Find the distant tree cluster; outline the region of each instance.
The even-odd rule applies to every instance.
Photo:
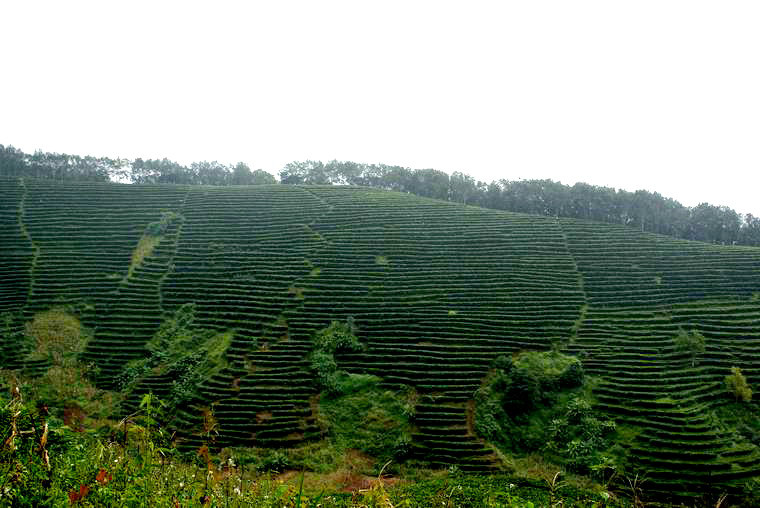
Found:
[[[557,217],[581,218],[636,227],[642,230],[686,239],[725,244],[760,245],[760,218],[751,214],[741,215],[729,207],[702,203],[694,207],[687,207],[675,200],[652,192],[641,190],[633,192],[583,183],[570,186],[547,179],[521,180],[502,179],[486,183],[460,172],[450,174],[434,169],[416,169],[384,164],[367,164],[335,160],[326,162],[308,160],[288,163],[279,173],[281,184],[359,185],[410,193],[421,196],[495,209]],[[40,152],[28,154],[11,146],[0,145],[0,177],[22,177],[84,181],[118,181],[139,184],[161,183],[195,185],[253,185],[278,183],[274,176],[260,169],[253,170],[243,162],[227,165],[214,161],[194,162],[188,166],[166,159],[119,159]]]
[[[59,180],[90,181],[126,181],[137,184],[154,183],[164,183],[198,185],[251,185],[276,183],[274,176],[260,169],[252,170],[244,163],[240,162],[233,166],[215,162],[194,162],[187,167],[165,158],[160,160],[138,158],[134,160],[72,155],[37,151],[33,154],[27,154],[17,148],[0,145],[0,177],[24,177]]]
[[[196,185],[256,185],[277,183],[274,176],[260,169],[252,171],[249,166],[244,163],[240,162],[233,166],[226,165],[213,161],[194,162],[187,167],[166,159],[158,160],[138,158],[131,162],[129,175],[132,182],[137,184],[164,183]]]
[[[583,183],[570,186],[551,180],[500,180],[489,183],[481,182],[461,172],[447,173],[433,169],[416,169],[380,164],[363,164],[347,161],[308,161],[288,163],[280,172],[280,182],[286,184],[344,184],[376,187],[489,208],[550,216],[586,219],[631,226],[645,231],[664,234],[685,239],[724,244],[760,245],[760,218],[751,214],[741,215],[729,207],[702,203],[694,207],[687,207],[675,200],[652,192],[641,190],[633,192]]]
[[[106,181],[126,177],[126,160],[100,157],[70,155],[37,151],[33,154],[27,154],[20,150],[13,147],[0,145],[0,176],[9,177],[24,177],[61,180],[90,181]]]

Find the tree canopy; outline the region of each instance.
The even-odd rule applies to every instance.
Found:
[[[327,162],[308,160],[288,162],[279,172],[279,182],[283,184],[308,185],[351,185],[375,187],[476,206],[516,212],[594,220],[636,227],[644,231],[664,234],[685,239],[725,244],[760,245],[760,218],[749,214],[743,215],[728,207],[702,203],[694,207],[687,207],[675,200],[647,190],[628,191],[583,183],[568,185],[548,179],[513,180],[499,179],[486,184],[458,170],[451,174],[435,169],[412,169],[396,165],[360,163],[334,160]],[[0,177],[21,177],[84,181],[117,181],[138,184],[233,185],[257,185],[278,183],[273,175],[260,169],[253,170],[243,162],[232,165],[211,161],[194,162],[187,166],[168,159],[127,159],[71,155],[37,151],[30,155],[14,147],[0,145]]]
[[[288,163],[280,172],[280,182],[286,184],[344,184],[377,187],[466,204],[509,211],[593,220],[630,226],[649,232],[659,233],[686,239],[725,244],[760,245],[760,219],[750,214],[742,215],[728,207],[702,203],[694,207],[687,207],[675,200],[647,190],[628,191],[578,182],[571,186],[547,179],[516,180],[500,179],[488,183],[479,181],[461,172],[447,173],[433,169],[414,169],[382,164],[365,164],[335,160],[326,162],[308,160]]]
[[[118,181],[139,184],[164,183],[195,185],[252,185],[277,183],[274,176],[260,169],[253,170],[242,161],[232,166],[213,161],[194,162],[188,166],[166,159],[127,159],[70,155],[37,151],[33,154],[27,154],[14,147],[0,145],[0,177],[23,177],[62,180],[89,181]]]

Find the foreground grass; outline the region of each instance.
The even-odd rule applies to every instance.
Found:
[[[0,416],[0,506],[27,507],[43,506],[140,507],[154,506],[185,507],[425,507],[429,506],[534,508],[547,506],[622,507],[629,504],[610,493],[587,491],[568,486],[556,476],[551,482],[534,481],[513,477],[489,477],[467,476],[455,471],[432,471],[407,467],[402,474],[389,475],[385,466],[377,476],[369,476],[374,459],[357,451],[346,453],[332,471],[319,473],[299,471],[263,471],[263,461],[251,462],[251,451],[223,450],[215,455],[205,445],[191,452],[180,453],[159,420],[162,404],[149,394],[143,398],[139,411],[117,422],[98,420],[100,428],[92,430],[88,418],[65,421],[58,418],[56,409],[32,401],[24,402],[20,385],[14,385],[3,399]],[[319,453],[316,445],[291,455]],[[267,467],[276,469],[276,462],[269,461]]]
[[[206,445],[190,452],[181,453],[157,420],[162,405],[150,394],[143,398],[139,411],[122,420],[103,424],[96,430],[89,429],[89,421],[78,421],[76,430],[54,416],[55,410],[22,400],[20,389],[13,386],[10,397],[4,397],[0,415],[0,506],[25,507],[41,506],[138,507],[324,507],[381,507],[385,508],[418,507],[558,508],[563,507],[611,508],[644,507],[642,484],[616,490],[599,486],[583,485],[559,472],[549,475],[539,469],[531,478],[523,472],[509,475],[482,476],[461,474],[454,466],[447,471],[430,471],[412,464],[381,467],[380,474],[372,475],[375,459],[357,451],[345,453],[332,469],[319,472],[278,468],[276,460],[251,460],[254,455],[277,457],[278,452],[228,449],[213,454]],[[314,443],[302,450],[291,451],[290,457],[322,454],[329,445]],[[682,507],[731,506],[719,500],[705,499]]]

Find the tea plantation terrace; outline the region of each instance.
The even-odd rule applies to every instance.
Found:
[[[24,323],[43,310],[67,304],[94,333],[84,356],[97,365],[99,383],[108,387],[129,361],[147,356],[146,344],[165,318],[187,303],[196,303],[196,326],[235,334],[226,352],[227,367],[201,381],[196,399],[178,412],[187,447],[199,443],[200,407],[213,405],[219,427],[218,445],[285,447],[321,437],[313,407],[318,391],[307,359],[315,332],[334,322],[353,318],[363,350],[336,354],[337,365],[349,372],[378,375],[386,387],[412,386],[418,393],[414,422],[414,454],[432,464],[486,472],[500,467],[492,449],[472,432],[471,402],[496,356],[558,347],[580,359],[586,372],[599,378],[593,393],[600,407],[621,425],[639,429],[628,446],[630,459],[651,480],[648,488],[694,494],[706,484],[730,487],[760,474],[760,449],[748,439],[726,433],[710,412],[731,401],[722,382],[731,367],[740,367],[752,386],[760,382],[760,249],[689,242],[613,225],[494,211],[367,188],[306,186],[201,187],[0,180],[0,310],[8,319],[8,337],[18,337]],[[706,351],[695,361],[676,348],[673,340],[681,328],[698,331],[705,337]],[[33,370],[45,365],[26,361],[27,352],[7,338],[2,355],[3,367]],[[132,393],[133,401],[147,391],[166,395],[173,379],[159,374],[146,377]]]

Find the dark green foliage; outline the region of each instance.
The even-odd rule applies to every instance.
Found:
[[[580,362],[572,362],[560,375],[558,380],[559,388],[566,389],[576,388],[582,386],[584,379],[584,373],[582,365]]]
[[[604,463],[607,458],[602,454],[610,445],[609,437],[615,432],[616,426],[613,420],[601,418],[594,412],[590,403],[582,397],[573,397],[565,404],[558,408],[556,415],[550,422],[546,449],[562,459],[570,470],[581,473],[589,473],[592,467],[598,464]]]
[[[290,463],[287,454],[279,450],[268,450],[263,456],[257,465],[257,469],[262,472],[269,472],[280,473],[290,468]]]
[[[116,377],[114,383],[117,390],[124,392],[129,391],[139,379],[146,375],[150,372],[150,363],[152,363],[156,360],[151,359],[150,361],[129,362]]]
[[[137,158],[129,164],[129,170],[128,175],[132,182],[138,184],[164,183],[194,185],[214,185],[218,186],[270,184],[275,183],[274,176],[260,169],[253,171],[244,163],[240,162],[233,166],[222,164],[216,161],[210,162],[206,161],[194,162],[189,166],[184,166],[178,163],[167,159],[157,160]]]
[[[0,145],[0,177],[22,177],[77,181],[107,181],[125,176],[126,172],[124,167],[128,162],[122,159],[113,159],[105,157],[81,156],[37,151],[33,154],[27,154],[13,147]]]
[[[362,348],[355,334],[356,330],[352,317],[345,323],[334,321],[327,327],[318,331],[314,337],[313,350],[310,356],[311,368],[315,376],[318,386],[329,395],[337,395],[343,393],[350,393],[358,383],[362,383],[362,377],[354,374],[349,374],[342,370],[338,369],[334,354],[341,351],[356,351]]]
[[[329,326],[317,332],[314,338],[314,349],[323,352],[333,354],[340,351],[356,351],[362,348],[356,336],[356,329],[353,318],[349,317],[345,323],[337,321],[332,321]]]
[[[555,351],[522,353],[509,363],[508,357],[500,357],[494,363],[495,368],[475,395],[475,426],[477,433],[510,453],[526,453],[542,451],[563,463],[573,471],[588,473],[593,466],[605,460],[601,453],[610,445],[608,438],[615,430],[614,421],[598,418],[581,389],[584,383],[583,369],[577,359]]]
[[[128,363],[116,379],[115,386],[122,391],[128,392],[135,388],[140,382],[152,373],[169,374],[174,381],[166,401],[169,408],[174,408],[182,402],[190,399],[197,391],[198,384],[204,379],[226,366],[225,352],[232,338],[232,332],[219,333],[194,327],[195,315],[195,304],[185,304],[179,308],[171,318],[165,320],[146,347],[150,354],[147,358]]]
[[[686,331],[679,328],[679,332],[674,339],[675,346],[677,351],[687,356],[691,361],[692,367],[696,362],[697,357],[705,352],[705,338],[699,331],[695,330]]]
[[[583,370],[580,362],[577,358],[565,355],[555,351],[548,352],[526,352],[519,355],[513,360],[512,367],[507,371],[503,371],[505,376],[503,404],[507,410],[514,409],[517,413],[534,407],[538,404],[551,401],[555,393],[561,388],[570,389],[580,387],[583,382]]]
[[[311,355],[311,368],[314,373],[318,385],[329,394],[339,393],[339,380],[340,374],[334,356],[330,353],[319,351],[314,351]]]
[[[512,366],[512,360],[510,357],[503,355],[499,355],[494,361],[492,365],[494,368],[504,372],[508,374],[511,370]]]
[[[473,177],[457,171],[451,175],[432,169],[417,169],[381,164],[366,164],[335,160],[326,162],[310,161],[288,163],[280,172],[280,181],[284,184],[346,184],[376,187],[461,203],[516,212],[594,220],[631,226],[641,230],[706,242],[728,244],[735,242],[747,245],[760,245],[760,220],[750,214],[742,216],[731,208],[703,203],[691,208],[655,192],[640,190],[633,192],[579,182],[571,186],[547,179],[519,180],[502,179],[489,183],[476,181]]]
[[[749,442],[756,446],[760,446],[760,406],[754,402],[747,403],[740,400],[739,401],[721,406],[716,409],[716,416],[721,423],[722,427],[724,433],[735,433],[741,436]]]

